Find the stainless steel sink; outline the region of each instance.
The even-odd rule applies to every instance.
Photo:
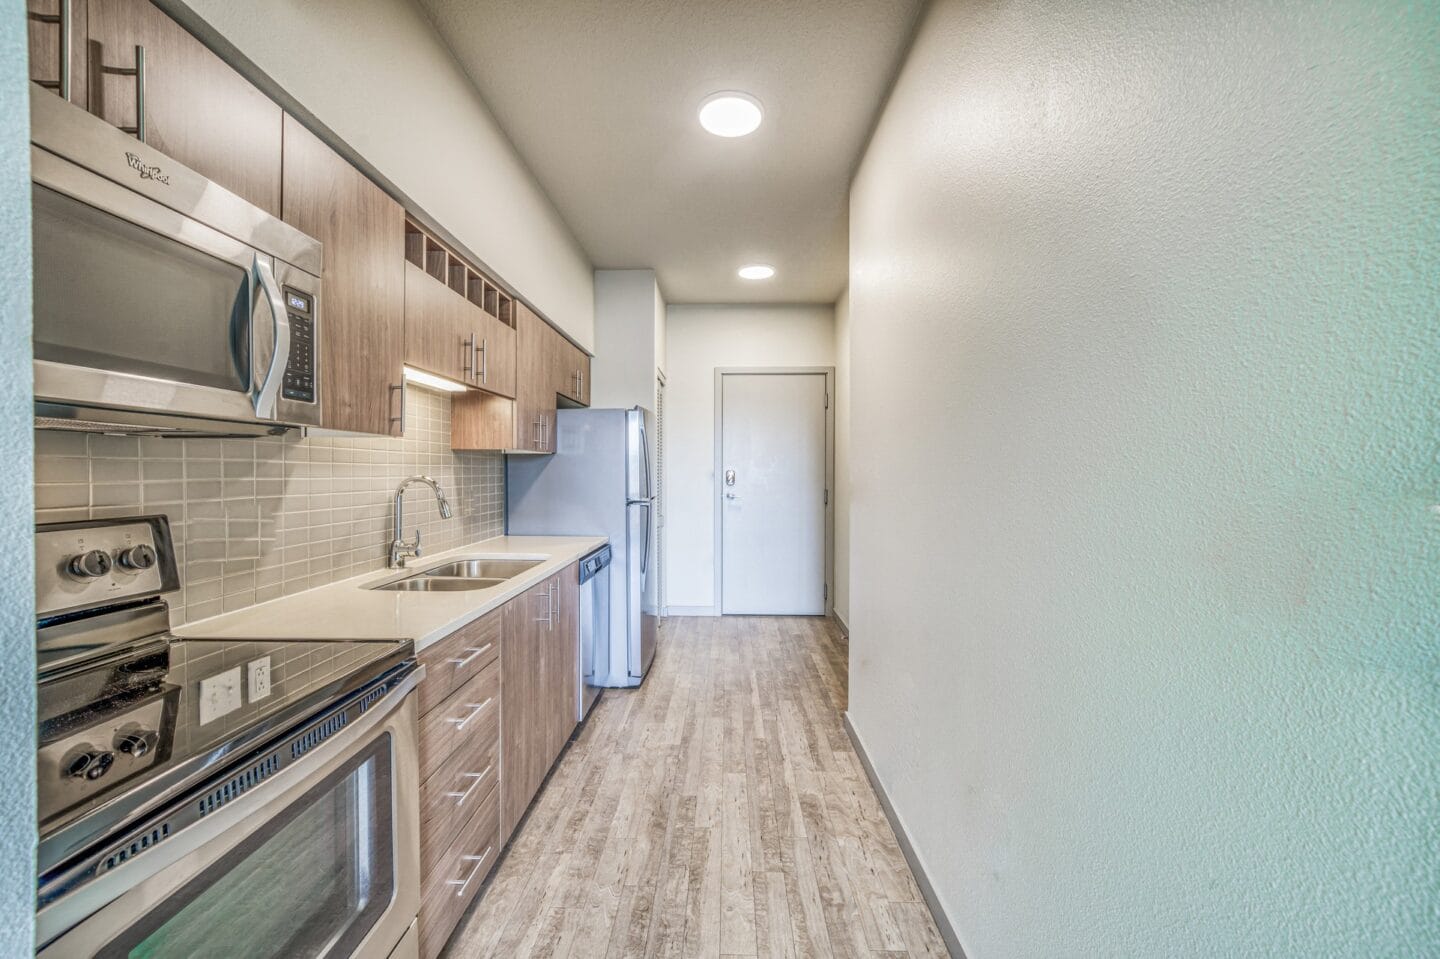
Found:
[[[508,579],[527,571],[541,564],[540,560],[467,559],[452,562],[424,570],[421,575],[425,577],[448,577]]]
[[[370,588],[383,591],[451,591],[484,589],[504,583],[505,579],[489,577],[451,577],[447,578],[437,577],[425,574]]]

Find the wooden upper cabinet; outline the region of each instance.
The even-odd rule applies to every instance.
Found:
[[[553,332],[551,347],[551,376],[557,394],[582,405],[588,405],[590,357],[557,332]]]
[[[401,430],[399,389],[403,382],[405,291],[402,206],[292,117],[284,116],[283,220],[323,243],[323,268],[319,320],[322,426],[333,429],[396,436]]]
[[[472,357],[459,309],[460,301],[447,286],[411,262],[404,261],[405,318],[404,347],[405,362],[414,367],[459,382],[469,382]]]
[[[86,7],[88,110],[115,126],[133,130],[137,125],[137,45],[144,48],[145,142],[277,217],[281,214],[281,158],[283,110],[148,0],[87,0]]]
[[[70,102],[82,108],[88,107],[87,0],[71,0],[69,7],[70,22],[66,24],[62,19],[64,8],[63,0],[27,0],[27,15],[30,79],[58,94],[68,92]],[[70,37],[68,62],[61,52],[62,39],[67,29]],[[62,64],[69,69],[62,72]]]
[[[554,425],[556,405],[554,350],[555,333],[544,320],[523,304],[517,304],[517,363],[516,414],[517,448],[545,453],[554,452]]]

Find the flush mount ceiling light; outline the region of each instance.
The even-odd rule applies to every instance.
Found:
[[[774,276],[775,272],[774,268],[768,265],[762,264],[751,264],[740,267],[737,274],[742,278],[749,280],[761,280],[768,279]]]
[[[763,116],[762,108],[758,100],[747,94],[734,91],[714,93],[702,102],[698,113],[700,124],[709,132],[720,137],[733,138],[748,135],[760,126]]]
[[[451,392],[465,392],[468,388],[460,383],[405,366],[402,371],[406,381],[428,388]]]

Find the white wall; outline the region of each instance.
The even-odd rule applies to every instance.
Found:
[[[851,212],[852,457],[851,717],[971,959],[1066,956],[1425,956],[1440,944],[1440,659],[1440,239],[1440,4],[1327,0],[1148,4],[936,0],[929,8],[853,185]]]
[[[594,347],[592,267],[573,236],[423,13],[410,0],[247,0],[183,0],[196,13],[480,258],[545,316],[587,349]]]
[[[835,304],[835,405],[834,428],[835,435],[834,546],[834,613],[848,629],[850,615],[851,484],[850,473],[851,393],[851,345],[849,292],[847,287]]]
[[[0,678],[6,693],[0,700],[0,727],[7,731],[9,753],[14,761],[0,784],[0,878],[0,955],[33,955],[36,822],[34,748],[36,705],[35,701],[34,610],[33,551],[26,545],[33,541],[33,511],[31,301],[32,284],[29,167],[29,122],[25,5],[17,0],[6,0],[0,20],[0,168],[8,172],[0,181],[0,456],[6,464],[7,490],[0,504],[0,534],[14,546],[0,588],[0,622],[6,638],[6,653],[0,660]]]
[[[595,270],[595,354],[591,369],[591,407],[596,408],[628,408],[638,405],[655,410],[656,369],[661,367],[661,355],[658,350],[663,348],[663,321],[663,306],[653,270]]]
[[[725,367],[833,366],[835,361],[834,311],[832,306],[671,305],[667,321],[667,466],[666,591],[672,614],[711,612],[719,603],[714,594],[715,505],[714,472],[715,368]]]

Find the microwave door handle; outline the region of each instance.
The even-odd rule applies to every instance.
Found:
[[[254,401],[256,417],[265,420],[277,419],[276,404],[288,359],[290,344],[290,330],[288,314],[270,263],[257,254],[254,259],[252,272],[265,296],[272,316],[273,348],[269,369]]]

